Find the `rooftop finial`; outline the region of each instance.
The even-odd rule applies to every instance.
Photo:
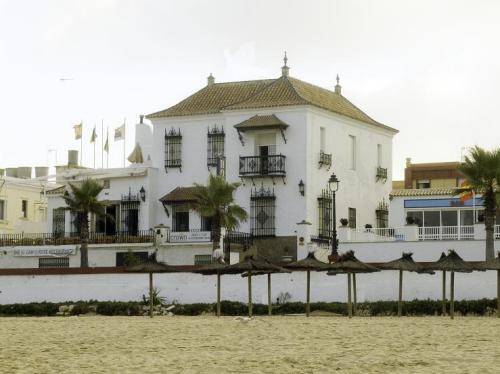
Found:
[[[207,85],[210,86],[214,84],[215,83],[215,79],[212,74],[211,72],[210,74],[207,78]]]
[[[339,83],[340,81],[339,75],[337,73],[336,79],[337,85],[336,83],[335,89],[335,93],[340,94],[341,94],[341,87]]]
[[[285,51],[283,60],[284,62],[284,64],[282,68],[282,76],[287,77],[289,74],[289,67],[287,65],[288,60],[286,51]]]

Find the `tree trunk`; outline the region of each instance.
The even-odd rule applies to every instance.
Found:
[[[494,236],[495,214],[495,210],[485,209],[484,217],[485,219],[486,242],[485,253],[485,260],[489,260],[494,258]]]
[[[81,260],[80,267],[85,268],[89,267],[88,258],[88,252],[89,232],[89,228],[88,213],[86,213],[81,215],[80,239],[81,243],[80,254],[81,252]]]

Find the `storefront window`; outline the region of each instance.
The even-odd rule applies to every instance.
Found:
[[[457,226],[458,220],[457,211],[455,210],[450,211],[446,210],[447,211],[441,211],[441,214],[442,226]]]
[[[425,211],[424,214],[424,226],[427,227],[435,227],[440,226],[440,211]]]

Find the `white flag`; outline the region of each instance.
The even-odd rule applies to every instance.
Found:
[[[125,138],[125,124],[122,125],[115,129],[114,135],[114,139],[115,141],[124,140]]]
[[[74,126],[73,125],[75,136],[75,140],[81,139],[82,137],[82,131],[83,125],[81,121],[80,123]]]

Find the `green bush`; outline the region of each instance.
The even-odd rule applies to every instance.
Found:
[[[59,305],[52,303],[42,302],[40,303],[16,304],[4,305],[0,305],[0,315],[5,316],[55,316],[59,309]]]
[[[133,316],[142,315],[142,304],[138,302],[115,302],[98,302],[96,308],[96,313],[101,315],[114,316],[120,315],[123,316]]]

